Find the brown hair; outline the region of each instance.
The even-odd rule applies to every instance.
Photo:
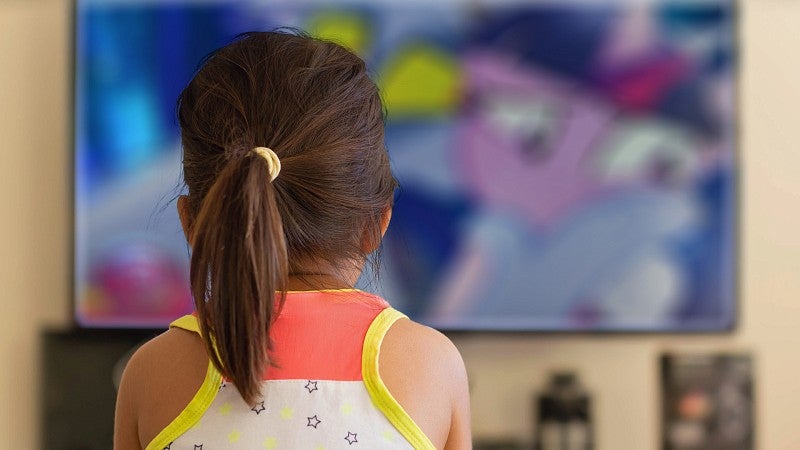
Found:
[[[377,87],[366,73],[365,62],[341,46],[293,32],[254,32],[241,35],[233,42],[210,55],[177,100],[183,150],[183,173],[188,192],[192,252],[190,278],[200,329],[213,364],[234,383],[246,402],[253,403],[258,396],[262,373],[269,366],[270,328],[284,299],[288,275],[305,273],[316,264],[342,268],[344,264],[363,264],[369,250],[381,240],[381,216],[391,205],[395,185],[384,144],[384,114]],[[268,161],[251,151],[258,146],[270,147],[279,157],[283,168],[277,178],[270,183]]]

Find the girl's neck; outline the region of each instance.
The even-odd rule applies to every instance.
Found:
[[[306,291],[336,289],[353,289],[355,282],[350,282],[334,275],[324,274],[298,273],[289,276],[286,287],[287,291]]]
[[[361,274],[361,267],[363,267],[363,262],[357,263],[346,261],[341,261],[334,265],[334,264],[323,261],[309,261],[304,264],[296,264],[294,272],[289,274],[286,287],[288,291],[301,291],[335,289],[353,289]]]

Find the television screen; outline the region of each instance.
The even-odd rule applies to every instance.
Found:
[[[180,192],[180,139],[175,117],[175,100],[205,55],[245,31],[296,27],[347,46],[365,59],[380,88],[387,110],[386,143],[399,185],[392,222],[383,247],[380,274],[366,272],[359,283],[423,323],[447,330],[611,331],[721,331],[731,329],[736,319],[736,20],[733,0],[486,1],[316,0],[187,1],[77,0],[75,30],[75,320],[83,327],[160,327],[193,308],[188,287],[189,250],[182,233],[173,200]]]

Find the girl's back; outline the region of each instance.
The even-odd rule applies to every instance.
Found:
[[[126,382],[133,380],[127,395],[120,397],[119,406],[123,411],[138,411],[139,424],[136,442],[147,448],[164,449],[227,448],[235,443],[242,448],[349,448],[353,445],[371,449],[414,448],[469,448],[467,393],[454,388],[466,385],[466,377],[459,356],[447,339],[434,331],[408,321],[378,298],[358,292],[289,292],[283,312],[274,325],[274,359],[280,368],[266,371],[260,399],[252,406],[245,404],[231,383],[225,380],[209,365],[192,316],[180,319],[170,331],[149,343],[135,355],[126,373]]]
[[[366,76],[363,61],[337,45],[284,33],[250,33],[211,55],[180,97],[179,110],[188,194],[178,199],[178,209],[192,250],[191,279],[196,313],[176,320],[170,330],[139,348],[126,369],[118,397],[115,436],[115,449],[310,448],[470,448],[468,390],[463,362],[454,346],[440,333],[409,321],[380,298],[352,288],[367,258],[379,245],[390,219],[394,184],[383,143],[382,109],[375,85]]]

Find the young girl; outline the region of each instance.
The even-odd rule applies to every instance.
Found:
[[[211,450],[225,448],[259,449],[471,449],[467,382],[463,363],[455,347],[440,333],[410,321],[378,297],[353,288],[368,255],[377,249],[390,220],[395,183],[384,146],[383,111],[377,88],[367,75],[364,62],[341,46],[295,34],[266,32],[246,34],[211,55],[179,97],[178,117],[182,133],[183,171],[189,194],[178,199],[178,209],[192,252],[190,278],[196,313],[176,320],[168,331],[143,346],[134,354],[124,373],[117,402],[115,449]]]

